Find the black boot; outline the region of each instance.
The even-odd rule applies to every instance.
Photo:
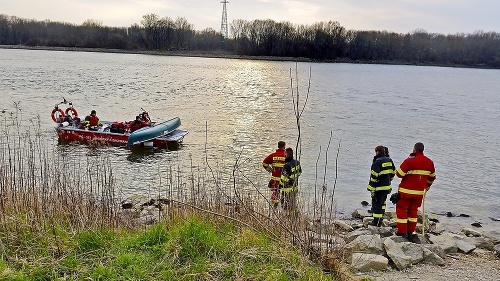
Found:
[[[401,233],[397,232],[396,235],[397,236],[404,237],[402,238],[408,239],[408,235],[405,233]]]
[[[417,244],[421,244],[421,242],[418,236],[418,234],[414,233],[410,233],[412,234],[408,234],[408,238],[409,242],[415,243]]]

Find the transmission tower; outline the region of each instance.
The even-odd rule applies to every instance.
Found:
[[[228,34],[227,15],[227,11],[226,4],[229,3],[227,0],[221,0],[223,1],[219,2],[223,4],[222,18],[221,25],[221,35],[223,40],[227,38],[228,38]]]

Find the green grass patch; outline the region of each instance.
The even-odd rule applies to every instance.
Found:
[[[29,233],[26,228],[22,240],[14,243],[8,239],[4,240],[5,253],[0,260],[0,280],[274,280],[333,280],[332,276],[324,274],[319,266],[313,265],[304,258],[298,250],[291,248],[289,244],[275,242],[264,235],[246,228],[242,229],[231,223],[218,224],[197,218],[153,225],[145,229],[125,230],[89,230],[78,233],[73,233],[59,229],[55,236]],[[29,247],[37,246],[39,250],[27,251]]]

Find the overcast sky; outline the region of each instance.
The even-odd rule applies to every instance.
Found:
[[[314,0],[302,1],[280,0],[229,0],[227,7],[228,24],[235,19],[253,20],[258,19],[271,19],[275,21],[286,21],[296,24],[310,24],[321,21],[338,21],[345,29],[364,30],[384,30],[405,33],[420,29],[433,33],[451,34],[458,33],[472,33],[478,30],[500,32],[500,0]],[[183,17],[198,30],[210,28],[220,31],[222,12],[221,0],[26,0],[0,0],[0,14],[38,20],[47,20],[81,24],[88,19],[100,21],[104,26],[127,27],[135,23],[140,24],[143,15],[154,13],[159,16],[172,18]]]

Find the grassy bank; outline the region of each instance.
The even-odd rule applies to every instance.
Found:
[[[333,276],[324,274],[321,268],[304,258],[300,251],[285,243],[276,242],[261,234],[247,228],[241,228],[232,223],[216,223],[207,221],[197,217],[174,220],[167,223],[160,223],[145,229],[104,229],[73,232],[70,228],[60,225],[48,231],[35,232],[28,228],[1,233],[0,280],[6,280],[334,280]]]

